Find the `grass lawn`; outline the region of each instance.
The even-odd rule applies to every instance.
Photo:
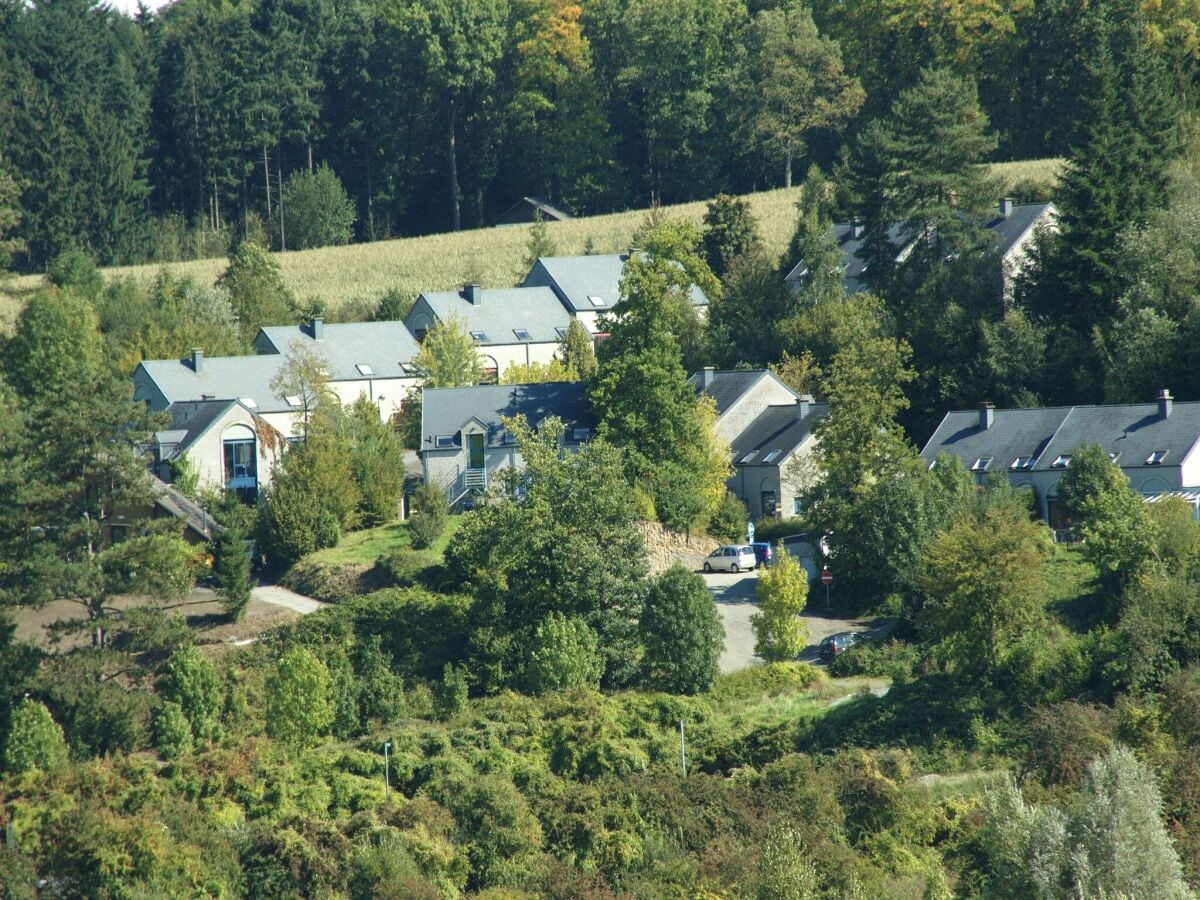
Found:
[[[310,555],[308,559],[328,563],[373,565],[378,558],[395,550],[410,547],[408,522],[394,522],[372,528],[351,532],[345,535],[336,547],[325,549]],[[439,563],[442,559],[446,546],[460,524],[461,516],[449,516],[445,530],[434,546],[418,552],[427,558],[431,565]]]

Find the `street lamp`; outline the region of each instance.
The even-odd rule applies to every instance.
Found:
[[[389,759],[388,752],[390,748],[390,741],[385,741],[383,744],[383,749],[385,757],[385,800],[390,794],[389,771]]]

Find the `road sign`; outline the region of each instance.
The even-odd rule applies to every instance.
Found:
[[[828,586],[832,584],[833,580],[833,575],[831,571],[827,569],[821,571],[820,579],[822,584]]]
[[[749,542],[753,542],[754,540],[756,530],[753,522],[748,522],[746,532],[747,530],[747,537]]]

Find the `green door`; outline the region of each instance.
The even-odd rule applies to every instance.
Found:
[[[480,469],[484,468],[484,435],[480,433],[468,434],[468,467],[474,469]]]

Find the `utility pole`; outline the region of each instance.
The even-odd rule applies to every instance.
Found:
[[[681,767],[683,776],[686,777],[687,773],[686,753],[685,742],[684,719],[679,720],[680,739]]]
[[[385,758],[385,799],[390,796],[389,760],[390,741],[386,741],[383,743],[383,747]]]

